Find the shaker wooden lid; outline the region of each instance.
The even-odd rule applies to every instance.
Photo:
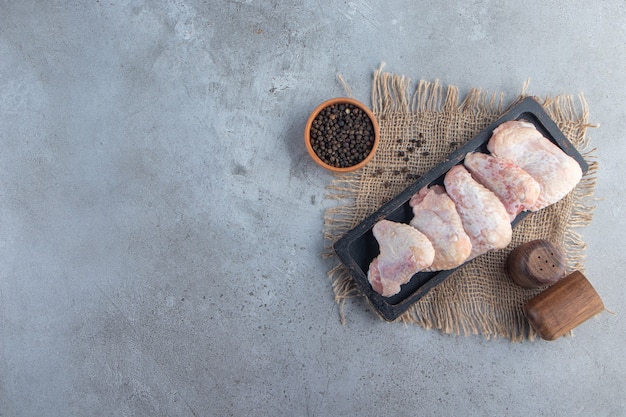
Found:
[[[513,281],[522,287],[531,288],[536,288],[551,285],[555,283],[565,275],[565,265],[566,261],[564,253],[561,249],[550,242],[542,239],[538,239],[521,245],[514,249],[510,254],[507,261],[507,266],[509,274]]]

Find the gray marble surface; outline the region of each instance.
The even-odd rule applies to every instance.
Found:
[[[213,1],[188,0],[0,1],[0,416],[367,416],[458,415],[626,416],[624,244],[624,122],[626,118],[626,4],[622,1],[525,2],[499,1]],[[326,272],[330,262],[321,258],[323,211],[335,204],[325,199],[325,188],[333,177],[310,162],[301,139],[306,116],[321,100],[345,94],[336,74],[342,74],[357,99],[370,103],[372,73],[384,60],[390,72],[458,86],[462,94],[476,86],[514,98],[529,78],[528,93],[541,96],[584,93],[595,128],[587,132],[600,160],[595,218],[582,232],[588,245],[587,274],[610,310],[578,327],[573,338],[525,343],[446,335],[412,326],[381,322],[359,298],[346,304],[347,325],[341,325]]]

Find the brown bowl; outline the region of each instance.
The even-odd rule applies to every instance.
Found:
[[[351,172],[359,169],[366,165],[374,156],[378,147],[380,134],[379,131],[379,126],[376,118],[369,108],[359,101],[350,98],[343,97],[327,100],[316,107],[309,117],[306,124],[304,132],[304,138],[306,149],[313,160],[319,165],[331,171],[339,173],[347,172]],[[356,164],[348,167],[338,167],[328,164],[321,159],[314,150],[311,144],[311,137],[310,132],[313,122],[323,109],[336,104],[351,104],[363,111],[369,118],[372,124],[374,131],[374,142],[371,150],[365,158]]]

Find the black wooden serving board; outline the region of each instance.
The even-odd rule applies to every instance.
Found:
[[[390,321],[394,320],[433,288],[441,283],[456,270],[428,272],[421,272],[414,275],[410,281],[402,286],[399,293],[390,297],[384,297],[373,290],[368,281],[367,274],[371,261],[379,254],[378,244],[372,233],[373,225],[380,220],[385,219],[408,224],[414,215],[408,201],[414,194],[424,187],[436,184],[443,184],[443,177],[452,166],[463,162],[465,155],[469,152],[487,152],[487,144],[495,128],[502,123],[511,120],[524,120],[534,124],[540,132],[578,162],[585,174],[588,170],[588,165],[580,154],[544,110],[538,102],[529,97],[513,107],[467,143],[448,156],[448,158],[425,174],[339,239],[334,245],[334,249],[339,258],[348,269],[358,288],[368,299],[373,308],[385,319]],[[512,223],[514,227],[529,214],[523,211]]]

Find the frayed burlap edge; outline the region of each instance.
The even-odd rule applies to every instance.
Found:
[[[411,94],[411,79],[382,71],[384,64],[373,73],[372,108],[378,118],[396,114],[408,114],[416,112],[467,112],[494,120],[505,111],[527,97],[528,80],[523,86],[520,94],[508,106],[504,107],[504,94],[495,94],[473,87],[459,103],[459,89],[454,86],[444,86],[437,81],[431,82],[420,80]],[[536,335],[524,316],[522,309],[502,310],[492,306],[478,305],[474,303],[440,304],[426,308],[421,303],[417,303],[395,321],[407,324],[416,324],[426,329],[438,329],[444,333],[466,336],[480,334],[488,339],[502,337],[513,341],[534,340]],[[578,133],[572,142],[589,164],[589,170],[573,192],[574,203],[565,232],[565,249],[569,270],[584,270],[586,244],[577,230],[591,223],[595,206],[592,198],[597,178],[598,164],[594,149],[589,149],[589,139],[586,134],[587,127],[597,127],[588,123],[588,106],[582,93],[577,102],[573,96],[565,95],[544,98],[534,97],[558,125],[560,121],[574,122]],[[361,173],[357,173],[338,174],[328,187],[327,199],[337,201],[338,205],[327,209],[325,214],[323,235],[327,244],[324,257],[335,258],[331,245],[363,219],[355,217],[354,202]],[[345,303],[348,299],[361,296],[346,268],[338,262],[328,273],[339,309],[341,322],[346,324]]]

